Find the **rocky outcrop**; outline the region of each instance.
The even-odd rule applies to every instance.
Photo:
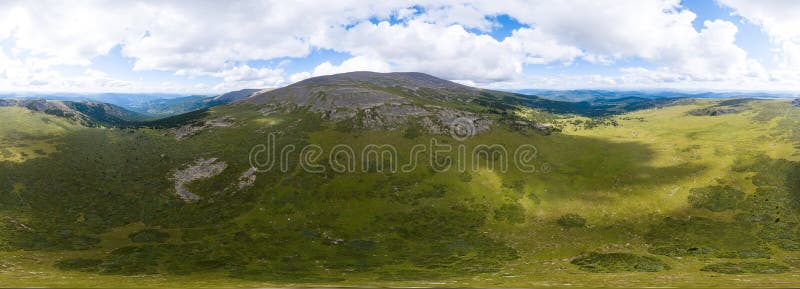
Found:
[[[259,92],[238,102],[262,105],[261,113],[265,115],[299,109],[320,113],[324,119],[343,124],[343,127],[358,129],[397,129],[414,125],[422,131],[433,134],[452,134],[454,125],[467,130],[471,135],[489,130],[492,123],[491,119],[478,113],[457,108],[467,105],[474,105],[493,97],[483,95],[483,90],[466,86],[421,73],[391,73],[353,72],[327,76],[311,78],[276,90]]]
[[[523,131],[531,130],[543,135],[550,135],[555,132],[560,131],[551,124],[543,124],[529,121],[525,120],[515,120],[507,122],[510,127],[516,130]]]
[[[203,198],[185,188],[185,184],[198,180],[210,178],[220,174],[227,168],[227,164],[221,161],[217,161],[217,158],[203,159],[202,158],[197,160],[192,164],[183,169],[176,170],[173,175],[174,186],[176,194],[182,199],[187,202],[191,202],[200,200]]]
[[[257,169],[253,167],[251,167],[243,173],[240,176],[236,185],[236,189],[238,190],[242,190],[251,187],[255,184],[256,179],[256,175]]]
[[[393,130],[413,125],[417,126],[425,132],[433,134],[454,134],[453,128],[458,126],[468,130],[468,134],[476,134],[489,130],[492,123],[490,118],[474,113],[450,108],[435,106],[401,105],[384,105],[347,113],[338,111],[327,114],[331,120],[341,119],[345,122],[350,122],[353,128],[373,130]]]
[[[217,117],[219,118],[210,119],[203,122],[184,125],[176,128],[170,129],[170,132],[175,135],[176,139],[180,140],[187,137],[200,133],[201,131],[216,127],[228,127],[233,125],[233,119],[226,117]]]
[[[732,107],[709,107],[707,108],[702,108],[689,111],[688,114],[695,116],[718,116],[728,114],[732,114],[740,112],[740,109]]]
[[[795,98],[792,102],[793,105],[796,106],[800,107],[800,98],[796,99]]]

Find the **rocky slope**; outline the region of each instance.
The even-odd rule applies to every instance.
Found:
[[[241,104],[257,104],[268,105],[263,113],[270,113],[278,110],[299,108],[323,114],[325,119],[341,121],[348,127],[364,129],[393,129],[414,122],[430,133],[449,133],[454,123],[471,125],[478,132],[488,130],[492,122],[485,112],[486,107],[482,105],[487,98],[494,100],[499,99],[487,91],[440,79],[427,74],[411,72],[395,73],[379,73],[362,71],[311,78],[276,90],[258,92],[237,102]]]
[[[348,127],[367,129],[393,129],[410,123],[419,125],[429,133],[449,133],[454,124],[470,126],[476,133],[488,130],[495,119],[549,133],[550,129],[538,121],[513,118],[512,112],[522,107],[534,108],[545,113],[582,115],[592,117],[605,116],[628,111],[659,107],[670,104],[676,99],[655,99],[628,97],[616,99],[575,102],[559,101],[528,95],[470,87],[417,72],[381,73],[360,71],[312,78],[279,89],[259,92],[233,103],[263,105],[265,113],[289,109],[303,109],[324,114],[325,119],[341,121]]]

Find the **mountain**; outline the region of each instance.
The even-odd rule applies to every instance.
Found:
[[[160,98],[156,97],[129,104],[125,107],[134,111],[151,116],[154,118],[162,118],[191,112],[216,106],[226,104],[244,98],[248,97],[254,93],[265,90],[261,89],[242,89],[244,90],[234,91],[212,97],[199,95],[182,96],[178,97]]]
[[[0,94],[0,99],[34,99],[55,100],[77,102],[85,101],[111,104],[140,114],[150,119],[156,119],[190,112],[223,104],[239,99],[260,90],[252,89],[223,94],[218,96],[196,95],[168,94],[145,94],[123,93],[58,93],[36,94],[17,93],[7,94]]]
[[[654,99],[671,98],[738,98],[742,97],[755,98],[790,98],[798,96],[794,93],[764,92],[695,92],[659,90],[643,90],[639,91],[635,90],[554,90],[532,89],[511,90],[516,93],[536,95],[546,98],[554,100],[577,102],[584,101],[592,101],[600,99],[604,99],[608,100],[612,99],[629,98],[633,97],[638,98]]]
[[[505,112],[524,107],[532,108],[553,114],[572,114],[586,116],[599,116],[666,105],[676,99],[653,99],[633,97],[577,102],[556,101],[536,96],[475,88],[416,72],[380,73],[362,71],[310,78],[279,89],[258,92],[237,102],[243,104],[265,104],[271,107],[284,107],[288,105],[322,113],[327,119],[348,121],[350,126],[361,128],[391,128],[399,126],[413,119],[430,132],[446,132],[450,123],[457,120],[465,119],[479,131],[487,130],[490,122],[484,115],[490,114],[513,117]],[[543,128],[527,122],[524,126]],[[505,121],[518,122],[521,120],[504,118]],[[545,117],[537,122],[545,122],[551,117]]]
[[[213,106],[230,103],[241,99],[249,97],[255,93],[265,91],[269,91],[269,89],[263,90],[265,89],[241,89],[243,90],[234,91],[213,97],[209,102],[209,106]]]
[[[63,117],[86,126],[117,126],[143,120],[145,116],[111,104],[88,101],[62,101],[38,99],[0,99],[0,107],[6,107],[11,106],[24,107],[33,111],[41,112],[52,115]]]
[[[322,112],[336,116],[351,114],[357,110],[370,109],[386,106],[401,106],[410,105],[419,106],[428,105],[461,106],[468,105],[483,97],[480,89],[473,88],[420,73],[379,73],[362,71],[310,78],[282,88],[255,93],[251,97],[240,100],[240,103],[281,105],[290,104],[300,107],[306,107],[313,111]]]
[[[151,117],[152,118],[161,118],[185,113],[210,107],[209,101],[213,98],[206,96],[190,95],[171,98],[158,98],[148,99],[132,104],[125,105],[125,107],[131,110]]]
[[[796,285],[800,262],[800,108],[787,99],[651,98],[635,96],[564,102],[533,95],[472,88],[424,74],[359,72],[311,78],[274,91],[260,91],[230,103],[163,118],[98,126],[72,119],[126,114],[100,104],[37,100],[0,107],[0,285],[10,287],[282,288],[330,286],[524,288],[549,286],[588,287],[615,285],[627,287],[704,286],[747,287],[764,282]]]

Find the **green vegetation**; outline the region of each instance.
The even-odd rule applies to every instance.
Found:
[[[138,243],[150,243],[152,242],[161,243],[168,239],[170,236],[168,233],[159,231],[154,229],[146,229],[130,234],[129,237],[133,242]]]
[[[559,226],[566,228],[578,228],[586,226],[586,219],[578,214],[570,213],[562,216],[558,218],[557,222]]]
[[[766,262],[749,262],[733,263],[727,262],[729,263],[719,263],[706,266],[700,270],[705,271],[729,274],[743,274],[747,273],[766,274],[776,274],[789,272],[790,268],[786,266],[778,264]]]
[[[704,208],[716,212],[735,209],[738,205],[738,204],[745,196],[744,192],[729,187],[713,186],[691,190],[688,199],[690,205],[695,208]]]
[[[596,273],[609,273],[630,271],[651,272],[661,271],[670,269],[670,267],[662,261],[656,258],[647,256],[643,256],[627,253],[610,253],[604,254],[596,253],[592,253],[587,256],[577,258],[570,263],[580,266],[581,270]]]
[[[554,114],[554,110],[520,109],[519,103],[476,108],[508,112],[491,115],[498,123],[493,129],[461,142],[444,135],[429,135],[414,122],[395,130],[366,130],[301,109],[264,115],[259,105],[227,105],[129,127],[84,127],[62,118],[17,107],[0,107],[0,278],[3,286],[96,287],[258,287],[339,285],[479,287],[606,286],[634,287],[657,286],[713,286],[740,287],[780,285],[795,286],[800,256],[800,109],[783,100],[755,100],[735,104],[739,113],[696,117],[691,111],[728,101],[699,99],[694,101],[649,103],[655,108],[615,114],[586,109],[594,117]],[[537,146],[536,173],[523,173],[512,165],[507,172],[483,166],[479,170],[438,172],[425,165],[403,174],[371,171],[307,173],[298,166],[299,149],[290,153],[286,171],[257,172],[251,186],[237,186],[250,167],[248,156],[253,145],[266,143],[267,133],[276,133],[278,146],[316,144],[327,150],[339,143],[351,145],[356,151],[371,143],[396,145],[401,164],[411,159],[410,148],[433,138],[452,145],[501,144],[513,148],[525,143]],[[185,203],[175,192],[174,172],[202,158],[223,161],[227,166],[220,174],[186,183],[186,188],[203,199]],[[559,125],[564,129],[549,135],[519,131],[499,121],[504,118]],[[199,133],[177,140],[171,129],[219,118],[231,118],[231,126],[203,128]],[[748,274],[746,278],[709,277],[709,273]],[[323,155],[315,162],[325,164],[330,156]],[[428,155],[422,154],[420,163],[429,164]],[[486,156],[470,154],[467,161]]]

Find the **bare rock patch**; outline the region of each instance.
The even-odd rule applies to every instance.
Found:
[[[197,201],[203,198],[185,188],[185,184],[193,181],[210,178],[220,174],[227,168],[227,164],[214,158],[204,159],[201,158],[195,161],[195,163],[186,167],[186,168],[177,170],[173,175],[175,192],[182,199],[188,202]]]

